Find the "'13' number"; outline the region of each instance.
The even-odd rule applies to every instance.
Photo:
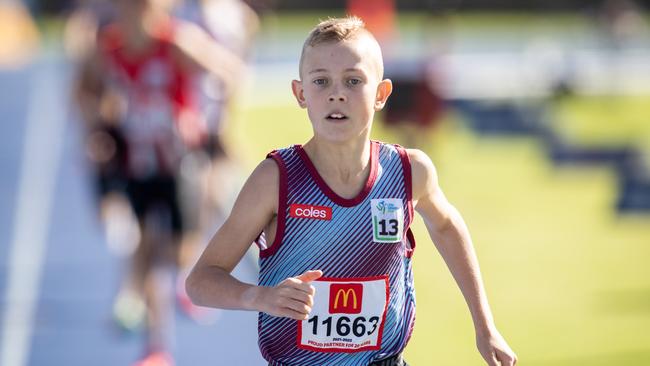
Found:
[[[383,236],[391,235],[392,236],[397,235],[398,231],[398,221],[399,220],[395,219],[384,220],[379,220],[380,230],[379,234]],[[390,226],[390,227],[387,231],[387,226]],[[387,225],[387,221],[388,221],[388,225]]]

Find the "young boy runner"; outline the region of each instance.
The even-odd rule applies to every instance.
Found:
[[[401,356],[414,326],[415,300],[411,262],[415,242],[409,227],[415,210],[422,216],[432,239],[446,262],[467,302],[475,325],[478,349],[489,365],[515,365],[516,357],[496,328],[483,286],[478,264],[467,228],[459,213],[446,199],[438,184],[436,172],[431,161],[423,152],[369,140],[374,113],[384,107],[392,89],[390,80],[384,79],[380,46],[357,17],[322,21],[310,34],[304,45],[300,62],[300,80],[292,81],[292,89],[299,105],[307,110],[315,134],[307,143],[271,152],[254,171],[244,186],[228,219],[212,239],[187,280],[188,292],[197,305],[259,311],[259,344],[263,357],[272,365],[406,365]],[[259,285],[244,284],[229,274],[261,232]]]

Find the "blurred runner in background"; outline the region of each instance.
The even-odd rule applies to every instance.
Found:
[[[203,73],[194,79],[198,91],[199,109],[206,122],[207,130],[207,137],[202,149],[196,150],[184,157],[181,166],[182,208],[184,215],[192,222],[198,222],[202,234],[211,235],[221,224],[233,203],[238,190],[243,183],[244,176],[238,170],[236,162],[224,143],[223,133],[228,122],[234,91],[220,76],[213,73]],[[178,18],[192,22],[200,26],[218,43],[243,60],[248,59],[256,32],[259,28],[259,20],[257,14],[242,0],[184,0],[178,4],[174,12]],[[185,291],[184,281],[189,273],[190,265],[184,265],[182,274],[177,277],[176,293],[178,302],[185,314],[202,323],[211,320],[205,313],[205,309],[194,306]],[[203,244],[209,240],[209,236],[192,241],[201,248],[186,246],[182,254],[184,263],[193,265],[203,248]]]
[[[182,246],[196,247],[194,242],[200,239],[199,226],[182,215],[178,180],[182,159],[191,151],[201,149],[208,139],[208,126],[201,113],[193,79],[205,71],[215,74],[228,86],[232,86],[243,68],[239,58],[222,46],[216,44],[208,34],[196,25],[173,18],[170,13],[174,4],[173,0],[115,0],[116,21],[99,29],[96,44],[89,52],[81,67],[76,95],[87,129],[90,155],[98,170],[100,192],[105,192],[106,186],[115,187],[125,195],[137,219],[140,234],[129,275],[116,301],[116,320],[127,328],[137,325],[138,308],[146,309],[146,355],[138,365],[166,365],[173,364],[167,346],[166,322],[170,307],[165,296],[170,286],[170,266],[189,265],[183,262]],[[140,295],[144,298],[144,306],[138,306]]]

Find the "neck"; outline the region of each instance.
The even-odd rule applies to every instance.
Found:
[[[322,175],[327,176],[342,183],[349,183],[366,177],[370,169],[369,163],[371,151],[370,140],[365,136],[361,139],[342,143],[327,141],[314,136],[303,147],[313,163]]]

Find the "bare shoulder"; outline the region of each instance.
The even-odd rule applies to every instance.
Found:
[[[416,202],[421,197],[437,189],[438,185],[438,179],[436,169],[432,161],[428,155],[419,149],[406,149],[411,164],[412,176],[412,184],[413,198]]]
[[[239,198],[249,200],[253,204],[262,205],[266,208],[272,207],[274,213],[277,212],[277,197],[279,189],[279,182],[280,172],[277,164],[272,158],[267,158],[258,164],[249,177]]]
[[[279,186],[279,181],[280,171],[277,163],[271,158],[267,158],[259,163],[251,175],[251,178],[255,180],[259,184],[271,190],[276,191]]]

